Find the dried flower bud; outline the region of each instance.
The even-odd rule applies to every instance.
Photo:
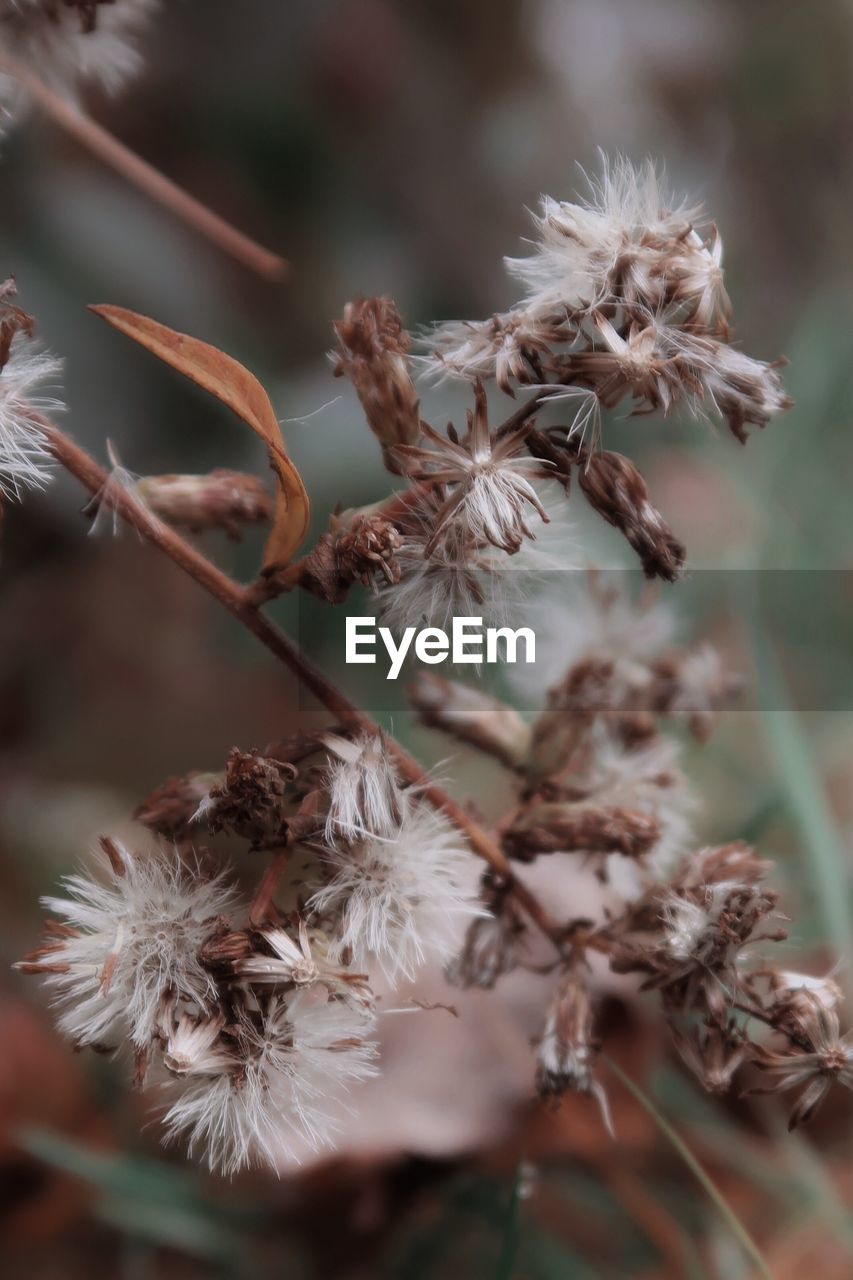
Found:
[[[400,579],[400,567],[395,555],[403,542],[395,526],[376,510],[346,512],[332,518],[330,529],[320,537],[301,563],[300,586],[332,604],[343,603],[354,581],[375,589],[382,585],[395,585]]]
[[[785,392],[778,370],[786,362],[780,359],[771,364],[755,359],[715,338],[682,333],[679,340],[679,354],[688,376],[694,379],[697,385],[695,405],[700,412],[707,404],[725,418],[732,433],[740,443],[746,444],[749,424],[763,428],[772,417],[792,406],[794,401]]]
[[[816,1004],[828,1010],[834,1009],[843,999],[842,989],[831,976],[820,977],[788,971],[770,970],[767,975],[772,999],[768,1012],[775,1026],[782,1030],[791,1031],[794,1036],[801,1036],[805,1025],[813,1018]]]
[[[734,1022],[727,1020],[722,1025],[712,1022],[693,1027],[688,1033],[673,1027],[672,1032],[675,1045],[685,1064],[697,1077],[708,1092],[722,1094],[729,1090],[734,1075],[745,1059],[747,1052],[747,1046],[744,1033]]]
[[[483,883],[483,900],[490,914],[472,921],[467,931],[463,948],[459,955],[446,966],[445,974],[449,982],[462,988],[477,987],[484,989],[492,989],[498,978],[516,968],[526,932],[524,921],[510,893],[508,884],[487,873]]]
[[[436,513],[432,534],[427,546],[428,554],[448,537],[463,537],[478,545],[488,544],[511,555],[517,554],[526,540],[536,539],[530,522],[534,513],[546,524],[551,520],[531,480],[542,473],[542,464],[526,452],[526,427],[498,438],[489,431],[487,398],[483,384],[477,381],[474,386],[475,407],[467,415],[468,434],[461,440],[452,426],[445,437],[424,423],[421,430],[434,447],[401,446],[397,451],[407,474],[418,480],[437,482],[450,487],[448,496]]]
[[[669,1011],[709,1013],[717,1022],[726,1014],[741,985],[739,966],[744,948],[756,939],[781,940],[786,936],[783,929],[768,931],[765,922],[776,911],[777,895],[758,886],[768,864],[759,861],[748,846],[736,844],[703,851],[685,859],[677,875],[667,885],[657,886],[633,905],[614,933],[615,943],[610,966],[617,972],[642,972],[649,975],[645,985],[662,990]]]
[[[346,305],[342,320],[334,325],[341,346],[332,355],[335,375],[348,377],[356,389],[370,427],[381,444],[386,468],[399,474],[399,466],[392,453],[394,446],[415,444],[420,434],[419,398],[409,370],[407,358],[411,343],[392,299],[385,297],[359,299]]]
[[[212,832],[223,831],[232,832],[251,841],[253,849],[273,848],[288,842],[288,822],[284,810],[288,784],[297,774],[293,765],[261,755],[258,751],[243,752],[235,748],[230,752],[224,781],[212,786],[197,810],[199,820],[206,820]]]
[[[686,553],[684,546],[678,541],[662,516],[650,503],[646,482],[633,464],[621,454],[605,452],[591,454],[586,466],[579,471],[580,484],[589,502],[602,517],[622,532],[639,557],[647,577],[660,577],[667,581],[675,581],[681,573]]]
[[[373,587],[380,576],[389,584],[393,585],[400,581],[400,570],[395,555],[401,545],[401,536],[396,528],[379,514],[359,514],[354,517],[347,528],[340,535],[335,544],[336,565],[340,574],[349,581],[356,581],[366,587]]]
[[[193,773],[187,776],[171,778],[150,793],[140,804],[134,812],[133,817],[142,824],[166,838],[174,840],[185,839],[191,826],[198,816],[199,807],[209,794],[212,787],[222,784],[225,775],[214,773]]]
[[[703,742],[708,739],[718,713],[733,702],[742,689],[742,679],[725,670],[718,652],[711,645],[705,644],[698,648],[661,657],[653,665],[654,684],[651,693],[653,708],[657,714],[686,719],[691,732],[698,741]]]
[[[163,1059],[164,1065],[171,1074],[179,1077],[196,1075],[216,1076],[233,1072],[239,1068],[239,1061],[234,1054],[234,1046],[226,1044],[221,1035],[226,1020],[221,1014],[209,1019],[196,1019],[185,1013],[180,1018],[168,1037]]]
[[[231,930],[226,927],[214,932],[199,950],[199,960],[207,969],[233,972],[237,963],[252,953],[252,941],[249,933],[244,930]]]
[[[471,686],[452,681],[431,672],[420,671],[410,687],[410,697],[424,725],[439,729],[497,759],[511,769],[519,769],[526,760],[530,748],[531,732],[529,726],[513,708]]]
[[[363,733],[353,740],[329,734],[324,741],[331,755],[326,779],[328,806],[325,827],[325,839],[332,845],[341,840],[352,841],[364,836],[391,838],[398,832],[407,804],[407,798],[396,771],[393,759],[382,735]]]
[[[273,510],[272,500],[263,482],[255,476],[225,469],[217,469],[205,475],[165,475],[140,478],[134,488],[140,499],[153,514],[173,526],[199,532],[214,528],[222,528],[232,540],[239,541],[242,536],[243,526],[267,522],[271,519]]]
[[[837,1014],[813,994],[807,994],[807,1001],[811,1003],[811,1011],[799,1026],[799,1042],[778,1053],[757,1045],[753,1047],[755,1065],[776,1079],[769,1087],[753,1089],[749,1093],[774,1093],[805,1086],[792,1111],[788,1127],[792,1129],[813,1116],[835,1080],[848,1089],[853,1089],[853,1031],[841,1036]]]
[[[645,813],[620,807],[598,808],[582,804],[538,802],[527,809],[504,838],[504,847],[511,856],[520,861],[531,862],[540,854],[560,852],[576,852],[600,854],[618,853],[626,857],[639,859],[649,852],[660,837],[660,827],[655,818]]]
[[[594,1097],[598,1103],[608,1131],[613,1132],[606,1096],[603,1088],[593,1075],[597,1049],[593,1039],[593,1016],[588,987],[576,966],[563,976],[552,1001],[538,1049],[536,1082],[538,1091],[543,1097],[559,1097],[569,1090]]]
[[[0,286],[0,498],[20,499],[23,489],[42,489],[51,479],[54,458],[43,432],[32,416],[33,411],[58,411],[62,406],[58,400],[44,394],[44,385],[57,382],[62,363],[40,349],[33,339],[34,320],[12,301],[16,295],[15,281],[9,278]]]
[[[4,368],[9,358],[14,337],[19,332],[28,338],[33,338],[35,329],[35,320],[12,300],[17,296],[17,286],[14,277],[8,277],[0,286],[0,371]]]

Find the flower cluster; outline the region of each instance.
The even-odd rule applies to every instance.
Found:
[[[51,924],[44,944],[18,967],[45,975],[61,1009],[60,1026],[77,1046],[112,1051],[129,1044],[135,1057],[137,1085],[150,1083],[167,1099],[166,1132],[206,1151],[211,1167],[229,1173],[263,1160],[275,1166],[295,1143],[327,1144],[334,1130],[336,1102],[347,1086],[374,1071],[371,1005],[357,977],[313,959],[312,945],[322,952],[322,939],[312,940],[304,921],[240,935],[242,945],[235,949],[233,923],[245,910],[235,886],[197,860],[183,860],[166,844],[146,854],[133,854],[117,842],[104,839],[102,868],[66,878],[64,896],[45,899],[45,906],[59,919]]]
[[[508,394],[523,386],[570,389],[580,404],[569,434],[591,424],[597,435],[602,411],[629,399],[634,413],[669,412],[682,402],[696,415],[719,414],[737,438],[745,441],[747,425],[762,426],[789,404],[775,365],[755,360],[728,344],[730,305],[723,281],[721,240],[715,225],[702,226],[701,211],[671,197],[651,161],[638,169],[622,159],[603,163],[600,179],[590,181],[590,199],[576,203],[544,198],[535,226],[537,236],[531,256],[506,260],[507,271],[522,285],[523,295],[510,311],[483,322],[454,322],[437,326],[427,343],[432,371],[479,379],[493,377]]]
[[[575,921],[563,933],[561,975],[538,1046],[539,1091],[548,1098],[571,1090],[597,1098],[607,1121],[606,1102],[594,1074],[597,1048],[589,976],[580,958],[587,949],[605,953],[614,972],[638,975],[644,989],[658,992],[664,1014],[680,1056],[711,1092],[725,1091],[740,1068],[751,1063],[775,1077],[774,1089],[805,1086],[791,1123],[808,1118],[835,1079],[853,1088],[853,1049],[839,1033],[835,1008],[842,994],[834,981],[784,972],[765,963],[762,946],[786,938],[776,894],[763,883],[770,866],[743,843],[696,851],[693,823],[696,800],[679,767],[677,743],[665,726],[679,720],[702,742],[737,687],[709,645],[686,651],[675,646],[673,618],[661,604],[638,603],[596,573],[559,608],[546,601],[555,643],[553,655],[544,654],[544,669],[555,675],[559,658],[569,665],[531,725],[496,699],[428,672],[420,676],[411,695],[423,722],[496,759],[517,778],[518,799],[501,825],[503,852],[514,861],[527,863],[541,857],[581,856],[608,888],[607,909],[601,921]],[[490,874],[482,883],[489,919],[471,923],[462,952],[446,971],[458,985],[491,988],[502,975],[526,963],[526,928],[504,883]],[[788,1042],[781,1053],[751,1034],[752,1025],[768,1026]]]
[[[258,752],[232,752],[224,773],[171,780],[141,804],[138,815],[162,840],[152,852],[134,855],[113,840],[102,840],[103,865],[97,874],[80,873],[64,881],[65,895],[44,902],[53,917],[44,944],[19,966],[45,976],[61,1010],[59,1025],[77,1046],[112,1051],[129,1044],[135,1058],[137,1084],[152,1083],[166,1095],[165,1132],[206,1153],[212,1167],[231,1174],[251,1162],[277,1163],[301,1144],[325,1144],[334,1132],[340,1098],[347,1086],[375,1072],[374,1001],[367,970],[377,966],[392,985],[429,959],[447,960],[457,951],[468,920],[485,915],[470,854],[453,826],[400,783],[385,741],[368,733],[351,738],[329,733],[289,744],[298,764]],[[267,849],[301,862],[298,900],[283,914],[272,900],[279,884],[264,876],[250,905],[231,880],[194,852],[190,837],[202,826],[239,835],[255,850]]]
[[[472,382],[474,403],[464,428],[439,432],[426,421],[413,378],[411,342],[390,299],[376,298],[350,303],[336,329],[335,372],[351,379],[388,469],[409,483],[390,502],[336,519],[303,566],[302,586],[338,603],[354,581],[372,585],[382,617],[393,630],[418,621],[442,627],[451,613],[475,612],[499,623],[509,620],[528,593],[532,574],[546,568],[571,568],[564,519],[572,478],[595,511],[624,535],[648,576],[674,581],[683,569],[687,551],[653,503],[642,475],[626,456],[599,448],[602,414],[627,400],[634,414],[671,413],[681,406],[693,417],[722,416],[741,442],[750,424],[761,426],[789,405],[777,367],[749,357],[730,344],[730,303],[723,284],[721,239],[713,224],[703,228],[698,211],[670,198],[651,163],[637,169],[622,159],[605,165],[588,201],[575,204],[544,199],[532,256],[506,262],[511,275],[521,283],[524,295],[510,311],[482,322],[440,324],[425,341],[427,354],[418,358],[428,373],[460,376]],[[502,422],[491,424],[485,386],[491,379],[508,396],[531,395]],[[569,421],[540,428],[533,417],[547,406],[570,409]],[[543,534],[556,515],[553,495],[561,487],[555,555],[542,548]],[[369,520],[372,536],[359,557],[349,531],[362,519]]]
[[[464,424],[439,432],[423,418],[408,336],[391,299],[352,302],[336,328],[335,373],[350,380],[399,491],[368,508],[336,510],[326,532],[301,560],[267,563],[258,581],[243,589],[190,550],[173,529],[239,528],[271,513],[264,489],[233,473],[137,479],[117,467],[110,478],[32,409],[32,388],[48,367],[30,348],[32,322],[13,303],[9,285],[0,297],[0,488],[7,494],[42,483],[54,454],[84,479],[100,506],[124,516],[200,582],[305,681],[339,723],[249,751],[235,747],[217,772],[168,779],[135,812],[159,842],[141,855],[105,839],[103,875],[69,877],[44,943],[21,967],[45,975],[60,1007],[60,1026],[79,1046],[133,1050],[137,1080],[166,1090],[166,1128],[226,1172],[330,1140],[341,1093],[375,1070],[376,986],[407,983],[430,961],[461,986],[491,988],[520,967],[557,975],[537,1043],[536,1085],[552,1101],[571,1089],[608,1107],[598,1077],[593,953],[655,995],[682,1059],[712,1092],[727,1089],[745,1066],[763,1070],[775,1089],[800,1088],[791,1123],[811,1116],[833,1081],[853,1086],[853,1049],[838,1025],[839,987],[768,964],[763,947],[785,937],[766,864],[743,843],[703,849],[694,834],[695,799],[681,769],[677,727],[703,742],[739,687],[710,645],[678,646],[669,610],[588,572],[577,591],[543,599],[532,717],[473,687],[423,672],[411,697],[421,721],[496,761],[510,781],[511,803],[489,833],[255,611],[258,604],[297,585],[339,604],[355,583],[371,590],[388,626],[446,625],[452,615],[491,615],[501,623],[542,566],[566,565],[565,515],[573,483],[600,516],[623,534],[648,577],[675,580],[687,556],[628,457],[597,447],[601,415],[627,399],[635,411],[720,413],[738,439],[788,405],[777,370],[732,348],[718,231],[666,195],[652,165],[636,170],[622,161],[606,167],[588,203],[544,202],[533,255],[507,264],[523,295],[512,311],[481,324],[441,326],[430,339],[427,367],[471,379],[473,403]],[[598,879],[599,918],[554,919],[524,879],[536,861],[556,879],[566,862]],[[131,3],[41,6],[27,0],[61,30],[73,16],[88,40]],[[250,853],[232,880],[193,850],[205,828]],[[526,387],[531,397],[496,424],[485,387],[491,378],[512,397]],[[542,427],[534,415],[567,402],[575,411],[569,422]],[[557,954],[548,967],[529,944],[534,925]],[[244,886],[258,860],[265,864],[250,893]],[[489,865],[478,878],[471,850]]]

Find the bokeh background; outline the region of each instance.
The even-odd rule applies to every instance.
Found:
[[[718,0],[169,0],[146,42],[146,70],[118,100],[91,99],[92,114],[186,188],[292,261],[285,286],[265,285],[191,235],[35,114],[1,144],[0,272],[13,273],[47,343],[66,360],[67,427],[102,459],[107,437],[137,473],[265,466],[261,452],[221,410],[85,312],[87,302],[120,303],[211,341],[240,358],[266,382],[312,496],[319,531],[332,508],[381,498],[388,482],[350,392],[329,373],[330,323],[356,293],[393,293],[410,327],[453,316],[480,317],[512,301],[499,259],[518,250],[540,192],[568,197],[600,149],[664,161],[673,185],[702,197],[722,229],[739,342],[762,359],[785,353],[796,407],[744,448],[695,422],[614,421],[608,438],[639,461],[660,507],[690,550],[691,578],[680,597],[687,633],[713,635],[748,675],[744,704],[687,763],[706,801],[700,825],[708,841],[747,836],[777,861],[795,950],[817,971],[850,961],[850,834],[853,817],[851,630],[853,347],[851,260],[853,10],[840,0],[801,5]],[[737,1099],[710,1104],[676,1067],[640,1002],[614,990],[603,1010],[616,1055],[644,1085],[658,1113],[651,1116],[610,1078],[618,1141],[609,1141],[590,1105],[570,1098],[556,1114],[531,1103],[525,1003],[467,996],[459,1028],[433,1013],[427,1030],[400,1030],[390,1045],[387,1091],[372,1091],[338,1158],[294,1172],[221,1184],[161,1148],[121,1064],[76,1057],[57,1039],[40,990],[7,967],[33,944],[41,917],[36,903],[106,830],[134,838],[133,806],[168,774],[220,766],[231,746],[256,747],[315,717],[282,671],[132,534],[89,537],[77,487],[67,479],[6,516],[0,567],[0,1248],[9,1277],[157,1276],[432,1277],[745,1277],[758,1274],[659,1122],[672,1123],[758,1240],[774,1277],[849,1277],[853,1269],[851,1125],[844,1097],[833,1101],[805,1136],[785,1137],[782,1111]],[[279,602],[273,610],[329,667],[340,660],[323,607]],[[499,778],[460,751],[450,771],[454,786],[498,812]],[[207,548],[240,577],[252,576],[260,541],[210,541]],[[448,748],[388,707],[383,716],[431,764]],[[584,554],[605,564],[629,564],[617,537],[590,531]],[[441,387],[424,404],[437,423],[460,411],[460,393]]]

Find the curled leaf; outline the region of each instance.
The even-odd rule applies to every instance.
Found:
[[[171,329],[147,317],[117,306],[97,305],[89,309],[223,402],[266,443],[272,468],[277,478],[276,510],[273,528],[266,547],[263,564],[264,573],[271,573],[287,564],[304,539],[308,527],[310,508],[307,492],[297,469],[287,453],[279,424],[268,396],[260,382],[239,362],[209,344]]]

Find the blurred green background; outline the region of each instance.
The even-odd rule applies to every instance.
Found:
[[[170,0],[148,34],[145,71],[118,100],[90,99],[95,117],[199,198],[291,260],[286,285],[264,284],[193,236],[35,114],[1,143],[0,261],[51,348],[66,359],[67,428],[103,460],[107,437],[136,473],[265,467],[262,451],[225,413],[85,311],[91,301],[126,305],[218,345],[246,363],[267,385],[314,503],[316,534],[332,509],[381,498],[389,484],[350,389],[330,375],[331,322],[356,293],[392,293],[410,328],[448,317],[481,317],[513,300],[500,257],[518,252],[540,192],[568,198],[601,149],[664,162],[674,187],[699,196],[721,228],[738,345],[765,360],[784,354],[796,407],[742,447],[694,421],[613,420],[606,441],[639,461],[656,501],[690,551],[691,578],[680,599],[688,634],[713,636],[750,679],[743,710],[726,714],[713,742],[687,761],[705,802],[700,824],[708,841],[746,836],[777,860],[795,950],[816,966],[850,958],[850,832],[853,821],[853,675],[851,671],[853,346],[851,268],[853,8],[839,0],[804,4],[696,0]],[[597,1277],[744,1276],[759,1274],[668,1141],[625,1094],[619,1144],[614,1148],[584,1111],[502,1119],[444,1156],[409,1149],[346,1158],[297,1178],[221,1187],[160,1150],[114,1065],[74,1059],[55,1039],[40,991],[11,975],[0,983],[0,1237],[11,1276],[160,1275]],[[0,954],[9,964],[32,945],[40,921],[36,901],[105,829],[132,832],[128,816],[142,795],[173,772],[220,767],[231,745],[260,746],[311,715],[286,676],[133,535],[88,537],[80,492],[66,479],[7,515],[0,565]],[[616,1031],[639,1039],[658,1105],[712,1171],[779,1277],[851,1275],[849,1115],[842,1099],[805,1138],[780,1138],[776,1111],[700,1100],[665,1055],[650,1021],[614,1000]],[[322,604],[280,602],[272,610],[329,668],[340,659]],[[451,775],[489,813],[500,809],[499,778],[462,754]],[[617,534],[577,515],[585,558],[630,565]],[[260,539],[235,547],[212,538],[207,549],[241,578],[255,572]],[[384,717],[431,764],[448,749],[397,711]],[[444,386],[424,394],[425,413],[437,426],[462,412],[464,394]]]

